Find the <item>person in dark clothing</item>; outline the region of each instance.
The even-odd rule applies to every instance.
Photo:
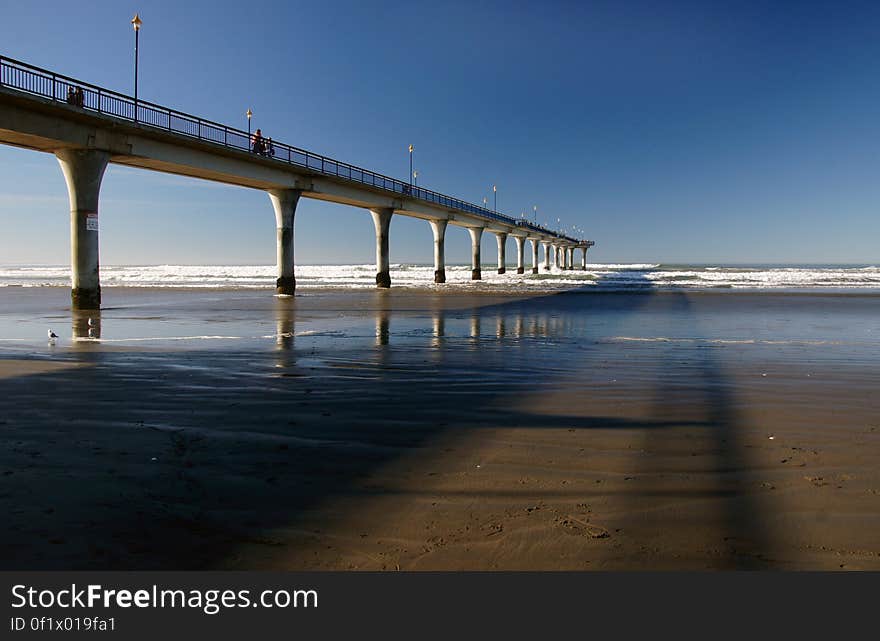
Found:
[[[265,153],[265,144],[260,129],[257,129],[253,136],[252,143],[252,152],[261,155]]]

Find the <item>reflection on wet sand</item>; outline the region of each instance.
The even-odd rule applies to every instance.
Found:
[[[295,300],[293,297],[275,297],[275,309],[276,331],[275,335],[276,341],[276,348],[279,350],[290,350],[294,345],[294,336]]]
[[[386,346],[389,344],[390,330],[390,313],[386,310],[382,309],[375,312],[375,342],[376,346]]]
[[[474,343],[478,343],[481,335],[481,316],[477,310],[472,312],[470,319],[470,337]]]
[[[431,348],[438,348],[442,347],[443,342],[442,340],[445,335],[445,315],[442,311],[434,309],[436,310],[432,310],[432,335]]]
[[[74,344],[78,341],[99,340],[101,337],[101,310],[71,310],[71,322],[72,336]]]

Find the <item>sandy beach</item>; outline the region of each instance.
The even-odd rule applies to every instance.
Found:
[[[106,289],[101,315],[71,314],[66,288],[0,288],[0,508],[5,516],[0,542],[3,569],[319,569],[392,570],[880,569],[880,295],[696,292],[475,294],[414,291],[314,291],[285,300],[257,290]],[[46,345],[48,326],[60,335],[56,345]]]

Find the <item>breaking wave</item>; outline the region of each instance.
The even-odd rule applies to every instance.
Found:
[[[472,281],[470,265],[454,265],[446,267],[447,285],[433,285],[434,271],[431,265],[397,264],[391,266],[392,283],[397,287],[451,287],[482,290],[524,289],[541,290],[572,290],[712,289],[789,290],[880,289],[880,269],[876,266],[707,266],[637,263],[633,264],[588,264],[586,269],[544,271],[519,275],[510,266],[504,275],[497,274],[494,266],[484,265],[482,281]],[[156,265],[152,266],[102,266],[101,277],[103,287],[270,288],[275,284],[275,267],[270,265],[245,266],[223,265]],[[353,265],[297,265],[297,287],[303,289],[326,288],[358,289],[375,287],[375,267],[370,264]],[[0,287],[68,287],[70,283],[68,266],[13,265],[0,267]]]

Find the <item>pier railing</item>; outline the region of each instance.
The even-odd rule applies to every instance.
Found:
[[[102,115],[106,115],[232,149],[252,152],[252,137],[247,132],[146,101],[138,100],[123,94],[9,58],[0,56],[0,85]],[[313,172],[345,179],[423,201],[466,212],[574,242],[585,242],[532,223],[522,218],[514,218],[480,206],[337,160],[272,140],[271,147],[259,155],[281,162],[305,168]]]

